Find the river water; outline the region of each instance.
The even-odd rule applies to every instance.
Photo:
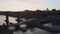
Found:
[[[33,33],[32,31],[28,29],[26,33],[25,31],[24,33],[21,31],[16,31],[12,33],[16,34],[60,34],[60,33],[53,33],[43,30],[38,28],[34,28]],[[0,25],[1,25],[6,22],[3,21],[7,18],[4,18],[7,16],[0,15]],[[14,20],[17,18],[11,17],[9,17],[9,22],[18,23]],[[51,23],[47,23],[49,24],[44,24],[44,26],[48,26],[51,27],[52,26]],[[59,28],[59,27],[58,26],[58,28]]]

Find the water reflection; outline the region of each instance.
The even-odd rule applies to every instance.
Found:
[[[4,25],[2,24],[6,22],[3,21],[7,18],[4,18],[7,16],[0,15],[0,25]]]
[[[24,33],[25,34],[53,34],[49,32],[38,28],[35,28],[32,33],[31,30],[28,29],[27,32]],[[14,34],[23,34],[23,32],[19,31],[15,31],[17,32],[14,32]]]
[[[6,20],[6,16],[0,15],[0,25],[4,25],[2,24],[7,22],[3,21]],[[9,18],[9,22],[16,23],[18,22],[16,21],[14,20],[18,18],[10,17]]]
[[[28,29],[26,33],[25,31],[25,34],[60,34],[60,33],[52,33],[38,28],[35,28],[32,33],[31,30]],[[0,25],[1,25],[6,22],[4,22],[6,16],[2,16],[1,14],[0,19]],[[14,20],[17,18],[9,17],[9,22],[16,23],[18,23]],[[53,25],[51,23],[48,23],[43,25],[44,26],[52,27]],[[21,31],[16,31],[12,33],[16,34],[23,34],[23,32]],[[54,27],[57,27],[55,28],[60,29],[60,26],[55,26],[54,24]]]

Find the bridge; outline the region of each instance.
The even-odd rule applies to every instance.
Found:
[[[60,30],[56,29],[51,27],[43,26],[42,25],[45,24],[45,21],[47,23],[51,21],[49,19],[51,18],[46,18],[48,19],[42,19],[34,20],[36,19],[32,20],[28,20],[20,23],[24,24],[28,24],[27,25],[31,28],[33,26],[33,28],[36,27],[47,31],[56,33],[60,32]],[[10,12],[0,12],[0,15],[6,15],[6,21],[5,19],[6,25],[4,25],[0,26],[1,28],[2,26],[1,30],[5,28],[6,28],[8,32],[9,28],[8,30],[9,24],[9,17],[8,19],[9,16],[16,17],[17,17],[17,21],[16,19],[17,23],[18,21],[17,26],[15,23],[13,27],[17,28],[15,27],[19,26],[17,27],[21,29],[16,29],[18,30],[22,30],[23,32],[27,31],[23,29],[20,28],[20,24],[19,25],[20,21],[20,13],[19,12],[11,14]],[[34,21],[37,21],[39,23],[36,23]],[[41,22],[43,24],[41,25]],[[28,25],[32,25],[32,26],[30,26]],[[31,23],[33,22],[34,22],[35,23]],[[17,30],[13,30],[15,31]]]

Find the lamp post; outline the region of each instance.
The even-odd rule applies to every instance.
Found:
[[[20,21],[20,15],[18,11],[17,13],[17,19],[16,20],[18,24]]]
[[[9,23],[9,21],[8,12],[6,12],[6,18],[5,22],[6,20],[6,25],[10,24]]]

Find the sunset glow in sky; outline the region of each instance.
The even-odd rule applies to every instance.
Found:
[[[26,9],[31,10],[41,9],[39,10],[43,9],[47,9],[45,8],[54,9],[52,8],[60,9],[60,0],[0,0],[0,11],[21,11]]]

